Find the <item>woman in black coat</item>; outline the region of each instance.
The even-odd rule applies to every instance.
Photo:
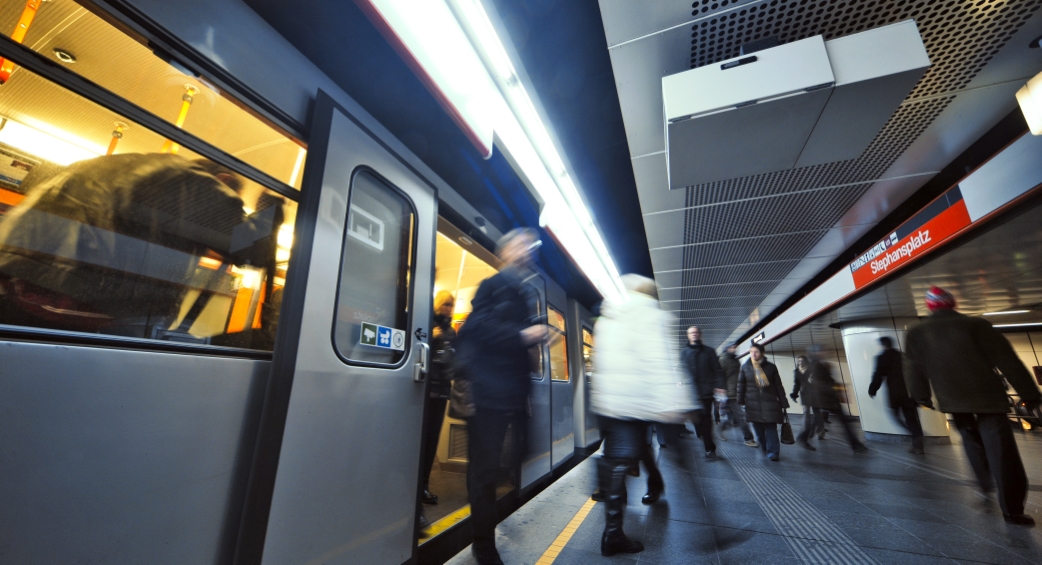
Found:
[[[784,410],[790,405],[785,397],[783,386],[776,366],[766,360],[763,346],[755,343],[750,350],[750,359],[742,366],[738,381],[738,404],[745,407],[746,420],[751,423],[759,440],[762,449],[766,451],[770,461],[779,461],[780,445],[777,426],[784,421]]]

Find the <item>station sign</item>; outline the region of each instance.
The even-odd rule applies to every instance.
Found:
[[[405,331],[369,323],[361,323],[360,344],[370,346],[400,351],[404,351],[405,341]]]
[[[890,272],[912,262],[928,250],[936,246],[972,223],[961,193],[959,186],[955,186],[903,224],[898,229],[866,251],[850,264],[850,270],[857,290],[881,278]]]

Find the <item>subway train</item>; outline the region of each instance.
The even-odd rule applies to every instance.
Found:
[[[16,31],[0,42],[0,486],[0,563],[402,563],[416,560],[421,457],[433,295],[447,289],[457,297],[453,323],[463,324],[479,281],[497,271],[494,241],[502,232],[326,75],[241,2],[133,0],[1,1],[0,26]],[[538,350],[524,463],[500,491],[508,507],[544,487],[600,439],[586,405],[593,335],[590,294],[571,296],[564,281],[540,270],[538,314],[548,320],[555,338]],[[445,539],[465,524],[466,421],[448,416],[441,431],[431,489],[442,499],[424,510]]]

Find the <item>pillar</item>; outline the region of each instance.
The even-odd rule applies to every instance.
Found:
[[[875,366],[875,357],[883,350],[878,338],[888,336],[893,340],[895,349],[903,350],[908,329],[919,323],[917,318],[881,318],[844,323],[841,328],[843,343],[853,385],[860,411],[861,424],[867,439],[882,441],[900,441],[908,437],[908,432],[895,421],[889,406],[885,383],[874,399],[868,393]],[[945,414],[932,410],[919,408],[918,413],[928,443],[950,443],[950,432]]]

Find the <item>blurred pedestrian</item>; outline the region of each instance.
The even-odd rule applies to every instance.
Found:
[[[754,439],[751,429],[745,418],[743,409],[737,403],[737,386],[742,365],[735,355],[736,349],[736,344],[730,344],[719,358],[720,364],[725,374],[727,395],[727,401],[723,405],[724,422],[721,427],[721,439],[725,439],[724,430],[728,427],[741,430],[746,445],[750,447],[758,447],[759,445]]]
[[[923,430],[918,415],[916,402],[909,397],[904,377],[902,356],[900,351],[893,348],[893,340],[889,337],[883,336],[878,339],[883,350],[876,358],[876,364],[869,390],[869,396],[874,398],[883,383],[887,383],[888,401],[894,420],[901,426],[907,430],[912,437],[912,446],[910,452],[918,454],[924,454]]]
[[[837,389],[838,386],[832,374],[831,366],[824,359],[824,349],[819,345],[812,345],[808,350],[809,365],[807,382],[810,391],[803,391],[805,399],[814,408],[835,413],[854,452],[859,453],[867,451],[866,447],[857,436],[851,426],[849,416],[843,413]],[[808,422],[805,417],[805,426],[798,439],[800,446],[809,450],[816,450],[808,441],[810,434],[814,428],[813,422]],[[819,434],[819,439],[823,439],[823,434]]]
[[[538,318],[538,293],[528,280],[535,274],[530,270],[539,241],[536,231],[522,227],[508,233],[498,241],[497,254],[505,265],[500,272],[482,282],[472,301],[473,310],[457,337],[457,350],[470,387],[474,410],[468,421],[468,454],[467,481],[474,541],[471,550],[477,562],[483,565],[502,563],[494,544],[495,527],[498,521],[495,508],[497,483],[506,431],[513,430],[510,468],[516,471],[520,466],[520,458],[526,451],[520,431],[526,428],[528,399],[532,370],[530,348],[544,342],[548,336],[548,326]]]
[[[737,384],[737,404],[744,406],[746,418],[754,428],[762,450],[766,452],[769,460],[777,462],[780,458],[780,443],[778,433],[778,425],[784,422],[784,410],[788,408],[789,404],[784,395],[784,389],[776,366],[765,359],[765,348],[759,343],[751,345],[749,360],[742,366]]]
[[[593,354],[594,370],[590,385],[591,410],[600,417],[601,427],[608,430],[604,440],[603,455],[598,461],[598,475],[601,490],[605,498],[605,526],[601,543],[601,555],[609,556],[619,553],[636,553],[644,550],[641,542],[630,539],[622,530],[627,496],[625,481],[627,472],[647,450],[646,434],[649,422],[682,423],[688,414],[697,407],[691,385],[675,369],[677,357],[670,334],[673,317],[660,308],[654,281],[635,275],[623,275],[627,292],[623,302],[604,306],[595,327],[597,346]],[[649,496],[653,489],[649,478]]]
[[[431,368],[428,378],[428,393],[426,413],[424,451],[424,481],[419,500],[424,504],[433,505],[438,503],[438,497],[429,491],[429,481],[437,451],[438,443],[445,416],[446,407],[450,397],[451,385],[455,372],[455,354],[454,345],[456,333],[452,325],[452,315],[455,303],[452,293],[443,290],[438,292],[434,299],[434,316],[430,340],[431,350]],[[425,528],[429,525],[421,510],[420,519],[421,528]]]
[[[804,428],[797,438],[802,447],[815,450],[807,441],[812,434],[816,434],[819,440],[824,439],[825,430],[824,423],[824,412],[811,404],[812,391],[809,381],[810,376],[809,367],[809,357],[801,355],[798,359],[794,371],[794,384],[790,398],[794,401],[799,400],[801,391],[803,392],[803,399],[801,403],[804,409]]]
[[[982,318],[966,316],[955,311],[956,300],[949,292],[935,286],[926,293],[925,302],[931,314],[909,332],[906,339],[905,376],[910,396],[921,405],[932,409],[931,386],[938,402],[938,409],[951,415],[962,437],[965,451],[982,489],[987,493],[998,487],[998,501],[1006,523],[1033,526],[1034,520],[1023,512],[1029,483],[1007,415],[1009,404],[1003,377],[1017,392],[1028,411],[1035,411],[1042,400],[1038,389],[1007,339]]]
[[[695,388],[699,395],[699,402],[707,412],[700,416],[695,426],[697,433],[704,443],[706,459],[716,458],[716,447],[713,437],[713,416],[711,412],[712,405],[717,399],[726,400],[726,382],[723,370],[714,350],[702,343],[700,327],[690,326],[687,331],[689,345],[681,353],[682,364],[688,370]]]

